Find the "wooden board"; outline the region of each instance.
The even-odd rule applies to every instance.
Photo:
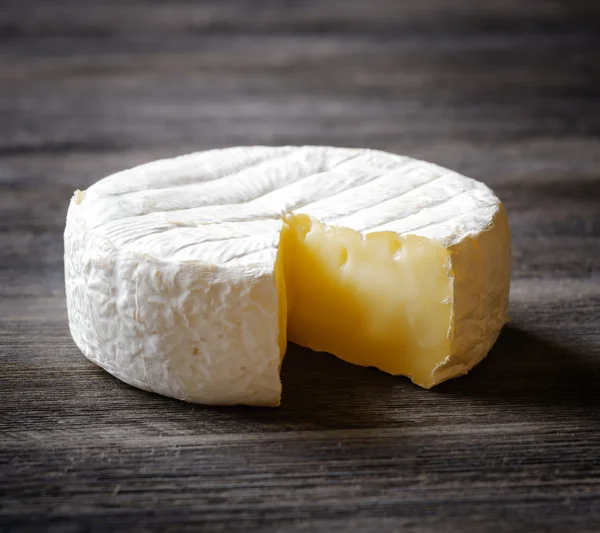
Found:
[[[263,531],[267,532],[600,531],[600,18],[596,2],[424,0],[412,3],[389,0],[279,1],[271,0],[80,2],[73,0],[5,0],[0,3],[0,531]],[[399,378],[345,364],[331,356],[291,346],[283,367],[284,398],[280,409],[219,408],[188,405],[125,386],[83,358],[70,338],[66,316],[62,265],[64,217],[71,193],[116,170],[157,158],[196,150],[239,144],[323,144],[380,148],[438,162],[488,183],[507,205],[514,241],[511,319],[489,357],[467,376],[426,392]]]

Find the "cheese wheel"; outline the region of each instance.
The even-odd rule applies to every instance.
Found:
[[[486,185],[430,163],[375,150],[307,146],[303,147],[244,147],[207,151],[147,164],[109,176],[72,196],[65,231],[65,271],[67,304],[71,336],[86,357],[123,381],[140,388],[187,401],[209,404],[279,405],[281,392],[280,371],[287,340],[333,354],[351,363],[375,367],[395,375],[404,375],[425,388],[467,372],[488,353],[507,317],[511,253],[507,217],[501,202]]]

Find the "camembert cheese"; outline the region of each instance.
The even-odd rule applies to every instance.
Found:
[[[375,367],[392,374],[407,376],[425,389],[468,371],[488,353],[507,317],[511,254],[507,215],[499,200],[486,185],[430,163],[375,150],[306,147],[249,147],[214,150],[146,164],[102,179],[83,192],[77,190],[70,204],[65,233],[65,278],[70,329],[75,343],[89,359],[130,385],[187,401],[210,404],[279,405],[281,392],[280,369],[288,340],[359,365]]]

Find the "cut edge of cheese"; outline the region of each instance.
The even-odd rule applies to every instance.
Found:
[[[348,228],[329,227],[305,215],[289,215],[282,245],[285,257],[288,315],[288,335],[291,341],[317,351],[328,352],[353,364],[374,367],[390,374],[406,376],[422,388],[430,388],[446,380],[466,373],[487,355],[506,319],[508,294],[503,282],[510,273],[510,262],[503,257],[509,233],[505,210],[501,205],[490,226],[474,238],[468,239],[446,249],[439,241],[412,235],[400,235],[387,231],[364,234]],[[464,254],[464,246],[474,247],[480,261],[496,261],[496,268],[481,264],[476,268],[464,261],[473,254]],[[491,338],[488,327],[498,331]],[[487,280],[485,272],[493,274]],[[495,281],[499,290],[494,290]]]

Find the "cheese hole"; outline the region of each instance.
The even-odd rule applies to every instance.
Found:
[[[405,254],[405,250],[401,247],[399,247],[395,252],[393,255],[393,260],[396,261],[400,262],[400,261],[404,260]]]
[[[348,251],[346,247],[342,246],[340,250],[339,257],[339,264],[340,268],[344,267],[348,260]]]

